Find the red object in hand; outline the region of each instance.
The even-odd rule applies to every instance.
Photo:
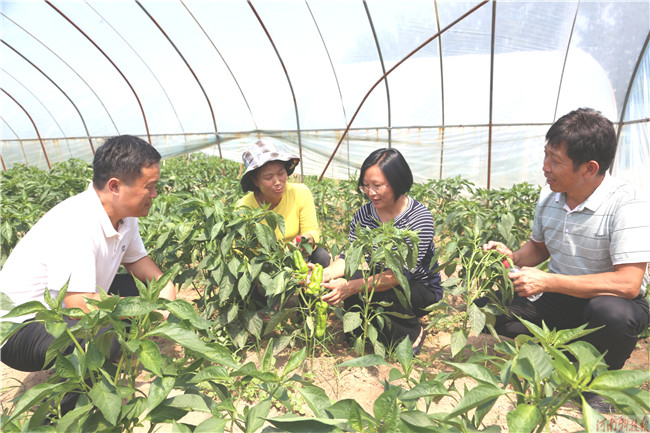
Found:
[[[298,235],[295,239],[295,243],[297,244],[301,244],[300,243],[302,239],[302,236],[300,235]]]
[[[505,268],[509,268],[509,264],[507,258],[505,261],[504,259],[502,263]]]

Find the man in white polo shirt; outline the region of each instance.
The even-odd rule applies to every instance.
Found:
[[[48,289],[53,299],[65,284],[69,281],[64,303],[66,308],[76,307],[88,311],[85,298],[99,299],[99,289],[122,296],[138,296],[133,276],[144,282],[161,277],[162,272],[147,254],[138,230],[138,217],[146,216],[157,193],[156,184],[160,176],[159,162],[161,157],[155,148],[139,138],[125,135],[111,138],[98,148],[93,161],[93,181],[87,190],[58,204],[43,216],[21,240],[12,251],[0,273],[0,291],[5,293],[16,306],[32,300],[44,302],[44,291]],[[12,368],[23,371],[37,371],[50,367],[44,365],[46,351],[54,339],[40,322],[33,321],[33,315],[2,320],[27,323],[0,348],[0,360]],[[172,300],[176,297],[175,287],[170,282],[160,293],[160,297]],[[124,265],[129,274],[116,275],[120,264]],[[75,320],[67,319],[69,327]]]
[[[510,312],[537,325],[544,321],[549,328],[564,329],[574,328],[587,323],[589,328],[604,327],[584,338],[605,355],[604,359],[610,369],[621,369],[635,347],[638,334],[648,327],[650,316],[644,288],[648,283],[646,271],[650,256],[650,207],[632,188],[607,174],[616,150],[616,134],[611,122],[593,109],[577,109],[560,118],[547,132],[543,169],[548,185],[542,192],[536,210],[531,239],[514,253],[502,243],[490,241],[483,248],[496,250],[510,257],[521,270],[510,274],[517,295],[509,308]],[[498,316],[495,328],[499,334],[511,337],[529,332],[515,316]],[[589,395],[588,402],[598,410],[608,411],[607,403],[595,395]],[[543,272],[533,267],[549,259],[549,272]],[[543,295],[533,301],[535,295]]]

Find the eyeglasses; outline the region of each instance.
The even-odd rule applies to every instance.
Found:
[[[359,191],[363,193],[368,194],[372,191],[372,192],[380,194],[381,193],[386,189],[388,185],[384,184],[385,185],[373,186],[360,186],[358,187]]]

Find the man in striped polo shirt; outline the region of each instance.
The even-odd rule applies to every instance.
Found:
[[[540,326],[543,320],[549,328],[564,329],[574,328],[587,323],[589,328],[604,327],[584,338],[605,355],[604,359],[610,369],[621,369],[635,347],[638,334],[648,327],[650,316],[644,294],[648,283],[647,264],[650,260],[650,206],[628,185],[606,174],[616,152],[616,134],[612,123],[595,110],[583,108],[568,113],[553,124],[547,133],[543,169],[547,184],[540,196],[535,215],[531,239],[514,253],[500,242],[491,241],[483,246],[484,250],[494,249],[512,258],[515,265],[521,267],[521,271],[510,274],[517,295],[509,309],[514,314]],[[495,326],[498,333],[510,337],[529,332],[516,317],[501,315]],[[595,409],[608,412],[607,402],[592,394],[588,400]],[[533,267],[549,259],[549,272],[543,272]]]

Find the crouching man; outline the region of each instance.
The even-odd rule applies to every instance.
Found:
[[[156,184],[160,176],[159,162],[162,157],[155,148],[137,137],[125,135],[111,138],[98,148],[93,161],[93,181],[87,190],[58,204],[43,216],[20,241],[12,251],[0,273],[0,291],[8,296],[16,306],[29,301],[44,301],[44,291],[48,290],[54,299],[59,291],[69,280],[64,307],[88,309],[84,298],[99,299],[99,289],[121,296],[139,296],[134,277],[144,282],[159,278],[163,273],[147,254],[138,230],[138,217],[146,217],[157,194]],[[34,321],[32,316],[4,319],[19,322],[29,322],[7,340],[0,350],[0,360],[12,368],[23,371],[38,371],[52,367],[44,364],[47,350],[54,340],[42,324]],[[160,297],[172,300],[177,296],[174,285],[170,282],[160,293]],[[120,264],[124,265],[129,274],[116,275]],[[68,326],[73,326],[75,321],[66,317]],[[64,354],[70,353],[74,349],[70,346]]]
[[[514,314],[541,327],[543,320],[549,328],[566,329],[588,324],[588,328],[604,327],[583,338],[605,354],[604,360],[611,370],[622,368],[636,346],[638,334],[648,327],[649,315],[648,302],[644,299],[647,264],[650,260],[650,210],[647,202],[636,195],[632,188],[607,174],[616,150],[616,134],[611,122],[593,109],[577,109],[560,118],[547,132],[543,170],[548,185],[542,192],[536,209],[531,239],[516,251],[512,251],[502,243],[491,241],[483,246],[484,250],[494,249],[510,257],[523,270],[509,275],[513,282],[516,295],[509,310],[514,316],[498,316],[495,328],[500,335],[511,337],[529,332]],[[609,412],[612,406],[596,394],[585,395],[590,405],[601,412]],[[550,258],[548,273],[532,268]],[[533,302],[527,298],[539,294],[543,295]]]

